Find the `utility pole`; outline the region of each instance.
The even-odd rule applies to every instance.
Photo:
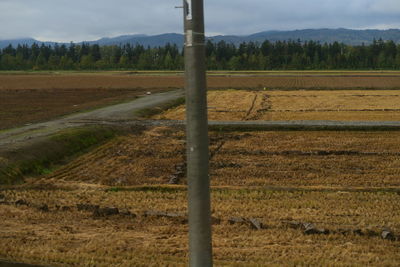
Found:
[[[184,45],[185,69],[186,113],[187,157],[188,197],[189,223],[189,259],[191,267],[207,267],[212,266],[212,251],[210,193],[209,164],[209,148],[208,129],[207,106],[207,95],[205,53],[204,14],[204,7],[203,0],[183,0],[185,44]]]

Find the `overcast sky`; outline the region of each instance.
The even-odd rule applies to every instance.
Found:
[[[74,41],[93,40],[103,37],[111,37],[127,34],[154,34],[176,32],[182,32],[182,11],[173,7],[181,5],[182,0],[32,0],[0,0],[0,39],[8,39],[26,37],[31,37],[44,41]],[[315,28],[342,28],[361,29],[372,28],[377,29],[400,28],[400,0],[274,0],[205,0],[206,14],[206,27],[207,35],[230,34],[245,35],[268,30],[285,30]]]

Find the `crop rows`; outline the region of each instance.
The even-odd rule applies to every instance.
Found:
[[[211,184],[215,186],[290,186],[351,187],[396,187],[400,185],[399,177],[400,171],[400,153],[398,149],[400,141],[397,132],[253,132],[249,133],[211,133]],[[167,184],[176,171],[176,166],[184,166],[185,160],[184,134],[181,130],[159,127],[139,135],[120,137],[76,159],[43,179],[50,179],[55,182],[64,180],[107,185],[144,185]],[[187,183],[184,179],[177,183]]]
[[[210,91],[208,95],[209,110],[208,111],[210,120],[220,120],[224,121],[234,120],[238,121],[245,120],[270,120],[274,121],[305,120],[328,120],[351,121],[396,121],[400,120],[400,91],[396,90],[346,90],[326,91],[322,90],[316,91],[258,91],[228,90],[226,91]],[[185,110],[184,106],[180,106],[157,116],[158,119],[167,119],[180,120],[184,119]]]
[[[5,200],[10,202],[17,201],[19,205],[1,205],[0,250],[0,257],[61,266],[65,265],[79,266],[86,265],[107,266],[114,265],[127,266],[138,265],[155,266],[160,264],[185,265],[187,261],[187,226],[185,222],[164,217],[151,217],[145,216],[147,210],[156,210],[173,213],[186,213],[186,191],[170,188],[146,188],[130,191],[87,189],[77,188],[73,190],[66,190],[54,188],[47,190],[2,191]],[[229,265],[241,263],[251,264],[302,265],[333,265],[338,261],[346,265],[375,265],[396,266],[399,260],[399,241],[384,240],[379,236],[371,235],[367,232],[377,232],[386,227],[395,233],[400,232],[399,195],[395,193],[337,192],[330,193],[315,191],[306,192],[298,191],[286,191],[214,189],[212,193],[213,216],[222,220],[213,226],[214,236],[214,257],[217,265]],[[121,208],[136,216],[114,215],[102,217],[94,216],[91,212],[74,208],[79,203]],[[296,229],[292,229],[285,225],[287,221],[311,222],[333,232],[325,235],[308,235]],[[253,230],[244,224],[227,222],[233,217],[253,217],[264,224],[263,229]],[[341,229],[352,229],[367,234],[337,234]],[[60,210],[67,205],[72,208]],[[39,208],[46,205],[47,209]]]

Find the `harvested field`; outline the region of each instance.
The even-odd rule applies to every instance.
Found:
[[[399,178],[400,170],[399,137],[397,132],[211,132],[211,167],[214,259],[216,266],[249,265],[366,265],[397,266],[400,260],[400,211]],[[185,183],[184,134],[182,130],[164,127],[157,127],[133,134],[119,137],[80,157],[46,176],[28,179],[25,185],[0,190],[0,258],[11,260],[56,266],[135,266],[186,265],[188,258],[187,249],[187,193]],[[172,180],[176,185],[168,185]]]
[[[352,131],[265,131],[237,132],[211,131],[210,136],[210,157],[214,264],[220,266],[398,266],[400,261],[400,138],[397,131],[356,132]],[[0,187],[0,259],[11,261],[57,266],[186,266],[188,261],[187,188],[185,153],[185,135],[182,128],[142,126],[99,146],[61,166],[47,166],[42,177],[26,177],[26,184]],[[216,72],[209,77],[210,88],[249,88],[253,90],[222,90],[209,92],[209,115],[211,120],[393,120],[400,121],[400,75],[395,72],[378,73],[362,72],[287,72],[240,73]],[[7,100],[0,104],[0,121],[9,127],[22,123],[45,119],[134,97],[147,91],[160,91],[184,86],[180,73],[109,72],[88,74],[68,74],[0,75],[0,102],[9,93]],[[155,119],[184,119],[184,108],[180,106],[157,115]]]
[[[2,191],[5,200],[0,206],[0,257],[5,259],[47,264],[54,266],[158,266],[162,265],[185,266],[187,261],[186,190],[167,187],[140,188],[130,191],[113,190],[106,192],[101,188],[91,187],[81,184],[67,189],[57,188],[36,190],[32,189]],[[249,265],[343,265],[370,265],[398,266],[400,259],[399,241],[384,240],[380,237],[383,228],[388,227],[396,239],[400,229],[400,197],[397,193],[302,192],[277,192],[265,190],[237,190],[215,189],[212,193],[214,223],[213,228],[214,257],[216,266]],[[252,222],[261,223],[259,230],[248,223],[241,221],[241,217],[254,218]],[[300,223],[314,223],[317,230],[303,230]]]
[[[211,91],[208,93],[209,109],[209,120],[234,120],[238,121],[245,120],[270,120],[274,121],[295,120],[327,120],[350,121],[400,121],[400,90],[336,90],[326,91],[322,90],[308,91],[301,90],[293,91],[262,91],[229,90],[225,91]],[[158,119],[167,119],[180,120],[184,119],[185,110],[184,105],[176,108],[169,110],[157,116]]]
[[[397,132],[252,132],[250,133],[211,133],[211,184],[215,186],[265,186],[338,187],[400,187],[400,138]],[[185,143],[183,131],[160,127],[138,135],[121,137],[77,159],[45,178],[53,182],[63,181],[75,181],[107,185],[144,185],[167,184],[177,175],[178,183],[185,183],[184,170]]]
[[[400,183],[399,177],[400,173],[400,156],[399,151],[400,139],[395,131],[391,133],[373,132],[368,133],[346,132],[260,132],[247,134],[233,134],[234,138],[226,141],[213,159],[214,169],[212,175],[212,183],[216,185],[224,185],[228,184],[242,186],[266,186],[337,187],[398,187]]]

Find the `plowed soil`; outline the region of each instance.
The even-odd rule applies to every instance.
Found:
[[[24,124],[44,121],[75,112],[85,111],[90,109],[132,100],[141,95],[143,95],[148,91],[144,89],[66,89],[59,88],[55,89],[31,89],[9,90],[0,90],[0,129],[5,129],[24,125]],[[162,90],[154,90],[151,92],[164,91]]]
[[[5,89],[102,89],[128,89],[145,88],[149,89],[160,88],[183,88],[183,75],[178,75],[174,74],[168,75],[112,74],[76,74],[48,75],[0,75],[0,90]],[[400,89],[400,75],[381,75],[377,74],[369,75],[368,74],[351,76],[351,73],[346,75],[319,75],[317,71],[315,75],[303,76],[302,74],[288,75],[237,75],[233,74],[221,75],[214,75],[210,74],[208,78],[208,85],[210,89],[221,88],[233,88],[237,89],[244,88],[275,88],[296,89],[300,88],[307,89],[317,88],[321,89],[361,88],[390,89],[395,88]]]

